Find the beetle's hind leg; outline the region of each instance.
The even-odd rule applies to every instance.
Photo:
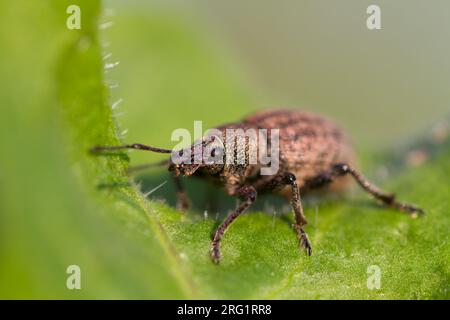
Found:
[[[330,170],[307,182],[305,189],[312,189],[317,188],[332,182],[338,177],[344,176],[350,174],[363,189],[384,204],[388,206],[409,214],[413,217],[424,214],[423,210],[413,205],[406,203],[398,202],[395,197],[395,194],[391,193],[386,193],[382,191],[351,166],[346,164],[335,164]]]
[[[360,173],[350,166],[346,164],[335,164],[332,169],[333,174],[337,176],[342,176],[348,174],[352,176],[363,189],[388,206],[404,212],[409,214],[413,217],[424,214],[423,210],[413,205],[406,203],[398,202],[395,197],[395,194],[391,193],[386,193],[382,191],[369,181]]]

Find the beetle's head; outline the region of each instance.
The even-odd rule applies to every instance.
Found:
[[[195,144],[188,148],[173,152],[172,153],[169,166],[169,171],[173,173],[176,176],[189,176],[195,173],[200,168],[207,174],[213,174],[222,171],[224,167],[225,155],[224,147],[222,141],[213,137],[208,137],[207,139]]]

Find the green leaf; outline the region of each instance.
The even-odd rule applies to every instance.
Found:
[[[207,298],[363,298],[378,299],[401,298],[443,298],[448,296],[449,270],[447,180],[449,173],[448,152],[441,152],[422,168],[399,171],[397,166],[379,187],[397,192],[400,199],[418,204],[427,210],[428,215],[422,219],[413,220],[403,214],[377,206],[371,198],[360,191],[353,197],[338,200],[312,199],[305,208],[310,224],[307,228],[314,247],[313,257],[307,257],[298,250],[295,234],[291,228],[292,214],[285,200],[260,198],[254,209],[237,220],[230,228],[223,240],[223,262],[218,266],[213,265],[208,257],[211,235],[218,224],[234,206],[234,200],[220,195],[220,190],[211,191],[211,187],[205,183],[186,178],[184,182],[195,206],[186,217],[173,209],[175,202],[174,188],[169,182],[150,195],[151,206],[188,268],[197,287]],[[121,7],[120,13],[114,20],[116,25],[105,33],[111,42],[111,51],[122,64],[109,75],[112,80],[121,79],[119,87],[114,91],[115,99],[125,98],[122,108],[128,112],[118,120],[129,130],[127,141],[148,143],[155,146],[170,147],[169,137],[174,128],[191,126],[194,120],[202,120],[210,126],[238,119],[252,110],[257,103],[242,93],[243,84],[234,60],[190,20],[153,10],[149,13],[138,13]],[[171,179],[168,173],[154,169],[136,177],[146,192]],[[368,177],[374,177],[374,167],[388,165],[393,162],[392,152],[387,158],[372,153],[363,154],[365,173]],[[368,267],[373,265],[381,267],[381,290],[367,289]],[[132,161],[136,164],[154,162],[162,159],[160,155],[132,152]],[[231,61],[229,65],[223,65],[222,60]],[[275,217],[273,207],[278,209]],[[444,151],[449,146],[440,146]]]
[[[450,145],[442,145],[430,160],[421,167],[395,173],[379,186],[397,192],[400,198],[416,203],[428,211],[426,217],[415,220],[391,210],[378,207],[363,193],[345,200],[309,201],[305,208],[310,223],[307,229],[314,247],[314,255],[308,258],[298,250],[290,209],[281,207],[284,201],[268,198],[267,204],[277,204],[277,215],[260,199],[260,205],[234,222],[223,240],[223,262],[218,266],[212,264],[208,255],[211,233],[235,202],[225,197],[218,197],[215,210],[207,205],[209,186],[202,182],[186,181],[196,207],[186,216],[173,209],[174,194],[169,182],[146,198],[124,172],[129,160],[125,153],[94,157],[87,149],[96,144],[119,144],[118,126],[130,128],[129,142],[147,142],[166,147],[172,130],[201,119],[209,126],[239,118],[257,105],[247,92],[251,92],[239,79],[234,60],[195,30],[187,28],[185,20],[169,15],[150,16],[124,12],[114,20],[119,31],[110,30],[101,36],[111,42],[110,51],[121,61],[121,67],[108,73],[106,80],[123,79],[112,100],[124,97],[125,101],[121,108],[129,113],[118,119],[112,113],[105,81],[98,29],[101,9],[99,1],[31,1],[0,2],[0,12],[4,13],[0,23],[0,75],[2,116],[0,120],[2,151],[0,165],[0,298],[361,298],[378,299],[401,298],[448,298],[449,268],[449,203]],[[65,25],[67,5],[76,3],[82,8],[82,30],[68,30]],[[154,171],[137,177],[145,193],[169,179],[168,173]],[[74,264],[81,267],[81,290],[68,290],[66,268]],[[372,291],[367,288],[367,267],[378,265],[381,271],[381,289]],[[158,156],[134,152],[132,163],[157,160]],[[232,62],[228,66],[218,62],[224,58]],[[374,159],[372,153],[363,157]]]
[[[48,1],[36,2],[23,1],[3,2],[0,9],[5,14],[1,20],[1,58],[2,114],[1,121],[3,155],[1,161],[1,231],[0,298],[169,298],[196,297],[191,284],[165,236],[141,195],[123,172],[128,158],[121,155],[101,158],[92,156],[87,150],[94,144],[117,144],[118,141],[103,79],[103,65],[97,32],[100,12],[100,1],[76,1],[82,12],[82,30],[67,30],[66,25],[66,9],[73,1]],[[66,267],[74,264],[81,267],[81,290],[67,290],[66,285]],[[14,35],[5,31],[15,29]]]
[[[186,262],[194,272],[194,277],[209,297],[224,298],[315,299],[413,299],[448,298],[449,269],[448,204],[449,191],[447,178],[450,172],[450,149],[447,145],[447,151],[424,167],[403,173],[382,186],[389,190],[395,190],[402,199],[413,199],[428,211],[426,217],[414,219],[398,212],[380,207],[372,206],[373,200],[360,192],[356,198],[327,202],[306,206],[306,212],[311,225],[307,227],[314,250],[313,256],[308,257],[298,250],[295,234],[286,219],[292,223],[291,212],[284,212],[284,218],[265,212],[251,212],[239,218],[230,228],[223,240],[223,260],[219,266],[212,265],[207,254],[212,230],[217,226],[214,219],[201,219],[201,213],[191,218],[184,218],[166,206],[154,204],[158,211],[158,215],[176,246],[184,254]],[[368,266],[377,265],[381,271],[381,290],[371,290],[367,289]]]

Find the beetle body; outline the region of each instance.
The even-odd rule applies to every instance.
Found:
[[[204,178],[222,186],[229,195],[238,197],[241,201],[236,208],[215,231],[211,246],[211,256],[213,261],[218,263],[221,257],[220,248],[221,240],[228,228],[239,215],[246,211],[261,193],[272,193],[284,196],[290,200],[295,219],[294,228],[297,234],[300,247],[310,255],[312,251],[312,247],[304,228],[307,223],[302,206],[301,195],[313,190],[326,188],[333,191],[345,189],[348,184],[349,178],[353,178],[363,189],[385,205],[407,213],[414,217],[424,212],[413,205],[396,201],[394,194],[383,192],[366,179],[355,167],[355,153],[346,134],[329,119],[312,113],[292,110],[263,110],[248,116],[240,122],[223,125],[216,128],[222,138],[203,137],[200,149],[198,143],[185,150],[173,151],[140,144],[106,147],[93,147],[93,152],[125,149],[137,149],[172,154],[171,160],[162,163],[168,165],[169,171],[173,173],[177,191],[177,208],[186,210],[190,202],[181,184],[179,176],[196,176]],[[261,141],[247,137],[230,146],[224,143],[230,130],[240,130],[244,131],[259,130],[277,130],[277,144],[272,136],[268,139],[266,148],[262,148]],[[259,154],[263,153],[269,148],[272,154],[276,149],[278,157],[270,158],[277,161],[277,170],[270,174],[263,174],[264,164],[250,161],[252,150]],[[183,154],[187,149],[189,156],[182,161],[174,161],[173,154]],[[227,154],[232,154],[236,161],[232,162],[224,161]],[[200,154],[201,162],[190,161]]]
[[[289,110],[270,109],[255,113],[245,118],[242,122],[218,127],[221,132],[228,128],[257,129],[279,129],[279,169],[277,173],[267,178],[260,176],[261,164],[246,165],[242,167],[231,166],[225,167],[219,176],[225,186],[230,186],[225,190],[232,194],[231,186],[238,187],[242,185],[255,183],[262,186],[257,192],[272,192],[290,198],[291,194],[289,186],[276,187],[276,180],[283,176],[287,171],[295,175],[298,187],[305,193],[310,191],[309,185],[337,163],[343,163],[354,165],[355,155],[348,136],[332,121],[322,116],[308,112]],[[342,179],[326,185],[327,189],[337,190],[345,188],[348,184],[349,179]],[[275,181],[271,184],[258,182],[259,179]]]

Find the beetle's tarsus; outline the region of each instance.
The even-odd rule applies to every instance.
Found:
[[[211,247],[210,254],[212,260],[215,264],[219,264],[221,257],[220,249],[220,245],[219,243],[215,243],[213,242]]]
[[[413,218],[417,218],[420,216],[421,216],[425,215],[425,211],[422,209],[413,205],[405,203],[402,203],[394,202],[392,205],[394,208],[399,210],[408,214]]]
[[[304,232],[303,231],[300,235],[299,241],[300,245],[300,248],[305,251],[308,256],[311,256],[312,254],[312,246],[310,241],[309,240],[308,235]]]

